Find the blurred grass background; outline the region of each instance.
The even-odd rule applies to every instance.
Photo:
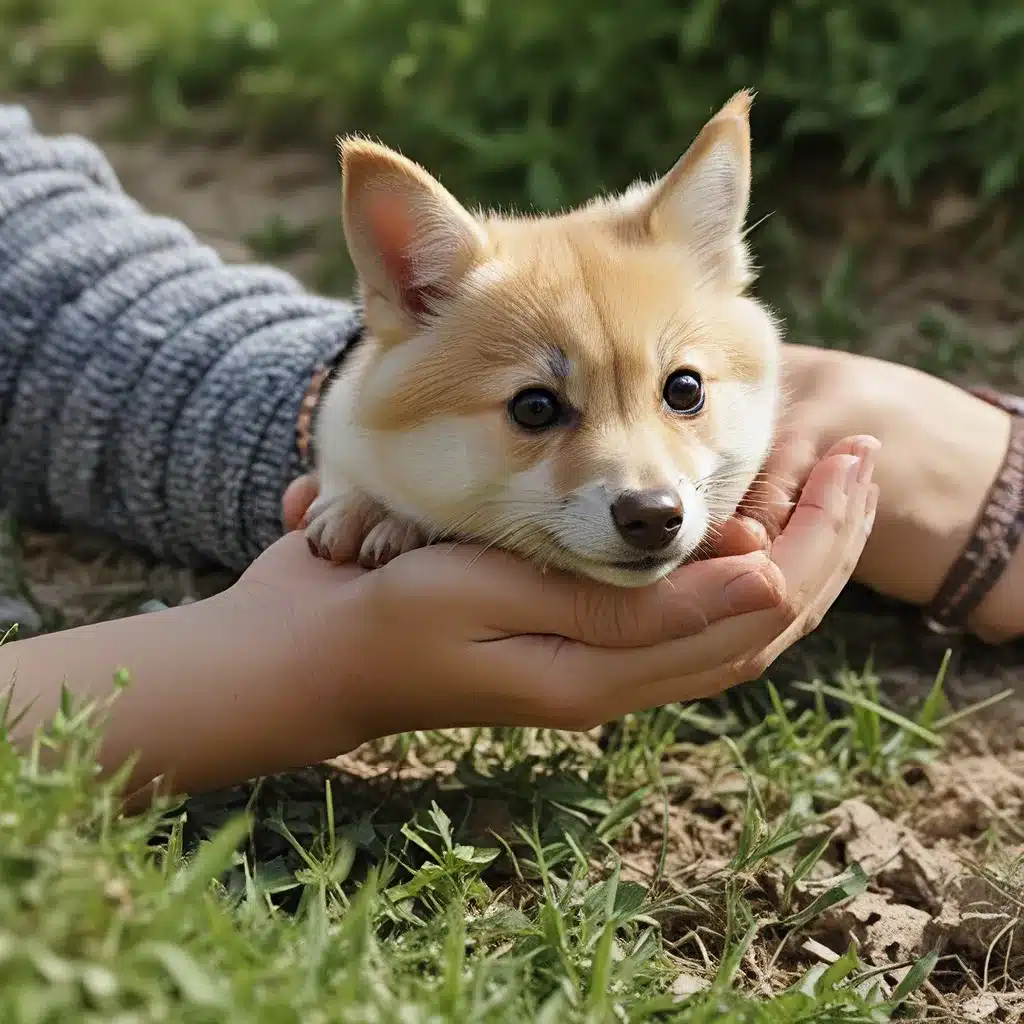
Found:
[[[219,111],[203,121],[204,130],[241,134],[265,143],[308,143],[353,130],[379,136],[439,172],[457,195],[478,202],[552,209],[668,168],[711,112],[739,87],[755,87],[754,128],[760,179],[782,182],[808,148],[835,154],[845,171],[887,181],[905,201],[934,170],[964,172],[982,197],[997,197],[1016,185],[1024,156],[1024,6],[1017,0],[697,0],[682,5],[662,0],[519,0],[151,0],[0,0],[2,70],[7,88],[115,88],[131,92],[141,122],[167,130],[198,132],[197,112]]]

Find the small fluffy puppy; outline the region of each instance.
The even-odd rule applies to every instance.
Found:
[[[700,552],[701,546],[733,512],[768,455],[777,411],[780,336],[772,313],[746,293],[753,277],[743,236],[750,186],[749,93],[741,92],[722,107],[666,176],[558,215],[539,217],[472,214],[420,166],[386,148],[355,137],[341,141],[344,227],[364,306],[366,333],[322,397],[315,435],[321,493],[306,518],[309,545],[323,557],[377,567],[403,552],[440,539],[464,539],[509,550],[540,564],[624,587],[648,586]]]

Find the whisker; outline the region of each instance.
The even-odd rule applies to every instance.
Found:
[[[797,502],[790,500],[781,500],[777,501],[766,500],[762,501],[745,501],[741,503],[740,508],[747,509],[770,510],[770,509],[795,507]]]
[[[742,237],[745,239],[766,222],[773,216],[775,215],[775,211],[770,211],[757,221],[752,224],[743,232]]]
[[[751,478],[747,473],[738,471],[734,473],[713,473],[696,481],[695,486],[699,489],[706,489],[713,486],[720,487],[741,483],[748,487],[752,487],[755,483],[774,483],[787,490],[797,487],[797,481],[777,474],[769,474],[764,471],[760,471]]]

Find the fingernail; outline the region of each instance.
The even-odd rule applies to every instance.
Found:
[[[739,614],[767,609],[772,607],[777,603],[779,595],[776,587],[765,575],[756,571],[749,571],[729,582],[725,588],[725,593],[733,614]]]
[[[849,455],[844,457],[850,460],[844,477],[843,488],[846,493],[851,492],[857,484],[864,461],[861,457],[854,455]]]
[[[876,517],[879,494],[879,489],[878,485],[872,485],[867,497],[865,509],[865,530],[868,535],[872,532]]]
[[[862,439],[856,447],[856,454],[861,460],[856,482],[863,484],[869,482],[872,478],[876,463],[876,455],[882,445],[878,439],[869,436]]]
[[[858,438],[857,449],[867,451],[878,451],[882,446],[882,442],[877,438],[872,435],[864,435]]]

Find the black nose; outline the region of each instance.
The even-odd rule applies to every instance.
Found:
[[[677,493],[667,489],[649,489],[649,490],[625,492],[616,499],[611,506],[612,517],[621,536],[631,545],[642,550],[658,550],[667,546],[678,533],[682,525],[682,506]]]

